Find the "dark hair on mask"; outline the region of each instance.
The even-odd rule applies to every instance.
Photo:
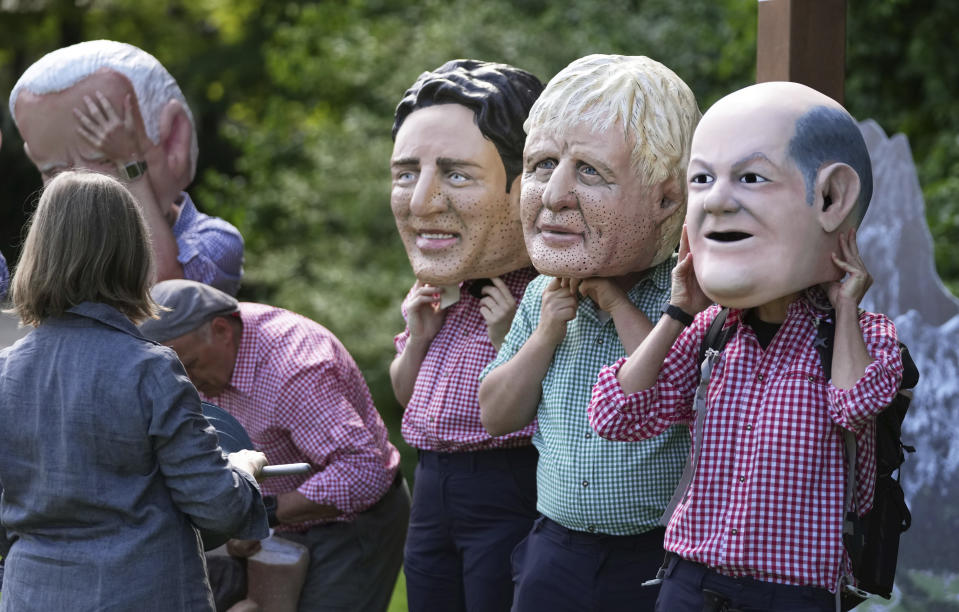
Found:
[[[432,71],[422,73],[406,92],[396,108],[392,134],[394,140],[405,119],[416,110],[435,105],[451,103],[463,105],[473,111],[479,131],[495,145],[506,171],[506,191],[509,192],[512,181],[522,172],[522,156],[526,136],[523,125],[531,108],[544,87],[539,79],[530,73],[509,65],[468,59],[450,60]]]
[[[840,162],[850,165],[860,178],[860,192],[854,212],[857,226],[866,213],[872,194],[873,180],[870,156],[863,137],[853,118],[843,110],[816,105],[797,119],[794,135],[789,144],[789,152],[802,173],[806,184],[807,203],[812,204],[814,200],[814,185],[819,170],[825,163]]]

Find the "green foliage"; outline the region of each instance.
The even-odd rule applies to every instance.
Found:
[[[884,0],[877,2],[850,2],[848,18],[847,71],[846,103],[850,111],[859,118],[875,118],[889,134],[903,132],[909,137],[926,202],[927,219],[933,236],[937,269],[954,294],[959,283],[959,259],[955,255],[955,245],[959,243],[959,112],[956,101],[959,90],[959,65],[954,61],[955,31],[953,26],[959,18],[959,4],[945,0]]]

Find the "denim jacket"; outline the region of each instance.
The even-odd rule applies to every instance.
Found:
[[[219,447],[215,433],[202,415],[199,398],[174,351],[143,338],[130,321],[118,311],[104,304],[84,302],[61,317],[50,318],[10,348],[0,351],[0,480],[3,486],[0,520],[14,540],[7,558],[0,611],[96,610],[149,612],[214,609],[196,527],[229,533],[242,539],[261,539],[269,534],[258,485],[246,474],[231,468]]]

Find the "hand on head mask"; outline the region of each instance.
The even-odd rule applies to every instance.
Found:
[[[671,291],[669,303],[679,307],[685,312],[693,316],[705,309],[712,303],[711,299],[704,293],[696,276],[693,264],[693,255],[690,249],[686,226],[684,224],[679,247],[678,264],[673,268]]]
[[[122,117],[118,115],[107,97],[102,92],[96,91],[96,101],[89,96],[83,97],[87,109],[73,108],[74,115],[80,124],[76,129],[79,134],[107,159],[118,165],[143,159],[145,148],[139,139],[136,127],[131,94],[126,94],[124,101],[124,113]]]
[[[832,253],[832,259],[836,266],[845,273],[845,279],[823,284],[832,305],[837,310],[843,307],[857,308],[864,295],[874,282],[859,253],[856,241],[856,230],[852,228],[846,232],[842,232],[839,236],[839,253]]]

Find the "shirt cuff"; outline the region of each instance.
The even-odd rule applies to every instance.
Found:
[[[874,361],[867,366],[863,375],[851,389],[840,389],[830,382],[828,389],[828,397],[830,405],[836,407],[839,412],[834,417],[841,426],[844,422],[847,429],[855,431],[861,428],[868,419],[876,415],[893,400],[898,390],[898,379],[882,362]]]
[[[589,424],[601,437],[615,440],[626,439],[631,440],[639,438],[622,436],[624,423],[622,421],[623,416],[634,416],[655,401],[658,394],[655,386],[626,396],[617,377],[618,372],[628,358],[622,357],[615,364],[601,368],[594,388],[588,411]]]

